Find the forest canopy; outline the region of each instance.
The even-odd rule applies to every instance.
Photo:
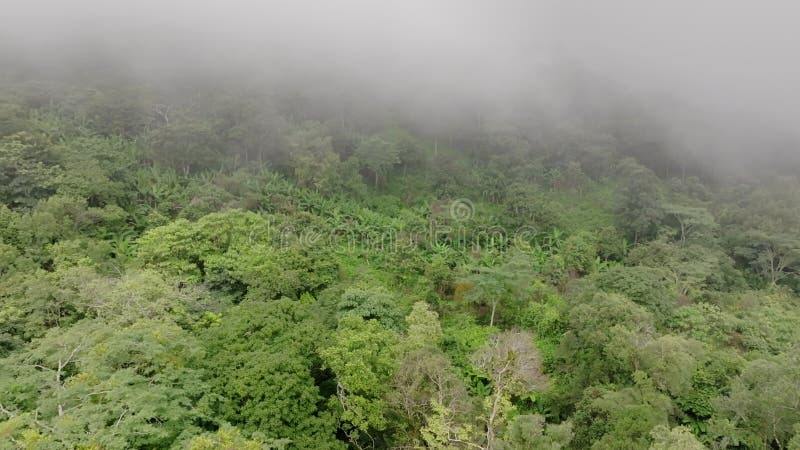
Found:
[[[756,109],[741,116],[705,116],[690,103],[645,101],[626,82],[609,80],[590,65],[557,62],[532,72],[533,62],[513,64],[528,29],[515,18],[486,15],[486,29],[450,42],[437,12],[419,19],[420,34],[403,40],[392,61],[383,54],[398,23],[383,16],[416,12],[394,7],[375,13],[376,23],[302,21],[283,10],[265,21],[275,28],[248,35],[261,22],[242,19],[232,41],[191,41],[193,27],[214,22],[214,9],[188,12],[180,30],[148,36],[148,14],[92,25],[58,52],[62,25],[46,18],[31,27],[57,30],[17,46],[0,41],[0,449],[416,449],[545,450],[800,449],[800,158],[781,105],[773,128],[755,120]],[[122,45],[134,31],[139,45],[163,38],[163,47],[142,54]],[[320,31],[279,46],[277,38],[293,27]],[[478,8],[455,15],[466,23],[484,23]],[[124,24],[101,51],[99,35]],[[342,31],[328,43],[319,42],[332,28]],[[176,61],[186,48],[206,49]],[[258,59],[259,39],[271,44]],[[74,10],[63,21],[78,25]],[[20,33],[18,23],[1,33]]]
[[[492,448],[792,448],[800,416],[795,415],[800,278],[800,181],[789,176],[732,184],[686,175],[663,177],[664,165],[647,166],[625,153],[609,136],[560,131],[542,142],[520,129],[477,129],[451,137],[437,136],[401,122],[361,123],[356,119],[309,120],[313,113],[288,114],[292,101],[199,90],[184,102],[155,103],[164,94],[145,86],[89,88],[57,83],[8,82],[3,85],[0,210],[0,400],[4,446],[11,448]]]

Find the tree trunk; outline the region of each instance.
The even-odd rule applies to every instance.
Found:
[[[492,406],[488,418],[487,416],[487,421],[486,440],[487,438],[486,447],[487,450],[494,450],[495,432],[495,422],[497,417],[500,412],[501,402],[501,393],[498,391],[495,395],[492,402]]]

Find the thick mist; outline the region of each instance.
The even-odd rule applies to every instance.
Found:
[[[303,92],[311,98],[404,112],[433,130],[470,117],[481,125],[489,121],[518,125],[544,118],[555,125],[568,120],[609,132],[618,132],[646,116],[649,124],[646,137],[680,157],[703,162],[714,172],[721,166],[743,173],[753,166],[782,166],[781,158],[797,158],[800,109],[800,60],[800,34],[797,30],[800,8],[796,2],[677,1],[659,4],[630,0],[600,2],[542,1],[413,0],[380,2],[361,0],[307,1],[99,1],[14,0],[4,3],[0,32],[0,60],[4,75],[21,78],[35,76],[81,80],[103,71],[149,83],[178,86],[187,78],[213,77]]]

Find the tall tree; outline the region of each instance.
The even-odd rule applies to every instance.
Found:
[[[655,237],[659,226],[665,214],[664,205],[664,197],[657,178],[650,170],[640,165],[628,157],[620,163],[620,169],[624,177],[624,181],[620,188],[619,199],[616,210],[619,227],[627,232],[630,238],[635,242]]]
[[[306,123],[303,127],[293,130],[287,137],[289,145],[289,161],[299,185],[319,191],[325,188],[330,181],[330,177],[335,175],[334,170],[340,162],[340,156],[334,152],[331,136],[327,134],[324,128],[319,123]]]
[[[490,450],[494,448],[498,430],[507,419],[510,396],[523,394],[544,387],[547,379],[542,370],[540,353],[533,344],[533,337],[530,333],[522,331],[507,331],[490,337],[489,342],[472,356],[472,364],[489,379],[492,392],[485,402],[486,414],[484,420],[486,429],[485,436],[486,448]]]
[[[769,286],[774,286],[784,279],[790,276],[800,275],[800,239],[793,234],[780,233],[776,234],[769,234],[762,231],[753,230],[743,234],[734,249],[735,255],[745,260],[754,271],[766,279]]]
[[[166,166],[180,171],[185,175],[200,170],[220,167],[222,156],[218,135],[213,131],[213,125],[206,120],[185,111],[180,114],[176,114],[170,121],[162,126],[151,131],[148,136],[147,143],[155,161]]]
[[[374,185],[377,189],[380,178],[385,178],[389,170],[396,165],[400,163],[399,153],[400,149],[396,144],[389,142],[379,136],[369,136],[361,141],[356,148],[354,153],[361,163],[373,173],[374,179]]]
[[[471,272],[465,279],[468,289],[462,296],[468,302],[481,305],[489,305],[489,327],[494,326],[498,309],[502,306],[511,307],[524,301],[530,294],[533,277],[533,269],[523,254],[515,253],[510,259],[501,265],[494,267],[481,267],[473,268]]]
[[[322,339],[320,325],[313,318],[308,304],[286,299],[267,302],[246,302],[227,312],[218,327],[209,330],[206,337],[209,354],[206,364],[214,391],[224,398],[222,413],[226,420],[249,431],[261,431],[267,438],[291,440],[293,449],[335,449],[343,446],[334,439],[335,423],[332,416],[318,406],[324,401],[312,375],[318,366],[315,353],[317,342]]]
[[[54,329],[41,339],[34,342],[28,352],[14,355],[4,360],[0,384],[6,387],[0,394],[0,403],[11,416],[32,415],[31,432],[40,434],[46,445],[59,448],[90,447],[117,448],[164,448],[175,444],[182,433],[194,431],[214,413],[205,401],[209,390],[199,366],[204,354],[203,349],[193,337],[173,324],[159,320],[143,320],[129,325],[86,320],[65,330]]]
[[[354,315],[346,315],[341,318],[329,346],[318,351],[326,367],[336,375],[336,392],[329,402],[330,406],[336,410],[339,421],[339,428],[347,437],[351,444],[359,448],[374,448],[378,442],[376,433],[386,429],[389,425],[386,415],[385,396],[390,378],[396,365],[396,351],[397,335],[393,332],[385,329],[376,320],[366,320]]]
[[[779,448],[784,448],[794,434],[795,423],[800,423],[800,361],[795,350],[786,354],[750,361],[744,368],[741,373],[731,384],[729,393],[719,399],[716,405],[717,412],[711,422],[709,433],[717,438],[717,442],[732,444],[738,441],[752,448],[773,446]]]

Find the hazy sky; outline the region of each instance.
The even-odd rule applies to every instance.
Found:
[[[0,25],[0,44],[28,62],[54,67],[97,53],[124,62],[128,72],[155,78],[180,71],[250,71],[254,68],[285,77],[336,74],[400,95],[423,95],[444,92],[465,97],[488,98],[501,102],[537,88],[548,68],[564,65],[579,67],[640,99],[644,104],[661,106],[676,101],[708,120],[708,127],[723,133],[742,117],[751,117],[765,126],[800,135],[800,25],[800,2],[787,0],[673,0],[667,1],[615,0],[597,1],[559,0],[412,0],[394,1],[364,0],[220,1],[160,0],[4,0]]]
[[[140,64],[147,57],[176,66],[190,62],[226,62],[257,61],[265,65],[292,64],[302,69],[325,70],[331,66],[358,74],[394,72],[401,81],[474,82],[470,87],[478,88],[483,80],[490,89],[510,81],[520,83],[535,76],[536,65],[557,61],[583,64],[592,70],[626,86],[656,93],[681,93],[704,96],[736,107],[767,106],[797,112],[799,95],[794,83],[800,78],[800,3],[795,1],[696,0],[650,1],[632,0],[582,1],[374,0],[208,1],[168,0],[4,0],[2,27],[8,45],[23,49],[32,59],[68,48],[77,51],[95,46],[117,56],[129,56]]]

